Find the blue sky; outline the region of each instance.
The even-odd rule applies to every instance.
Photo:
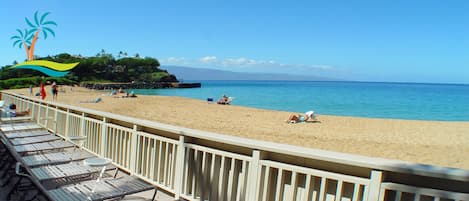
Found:
[[[2,0],[0,11],[1,22],[0,31],[0,66],[10,64],[15,60],[21,61],[25,59],[24,49],[15,48],[10,37],[16,34],[16,29],[28,28],[24,17],[33,18],[34,12],[52,12],[47,18],[59,24],[54,29],[57,37],[39,38],[35,54],[43,56],[67,52],[91,57],[103,49],[115,55],[120,51],[157,58],[162,65],[177,65],[220,69],[242,72],[258,72],[283,73],[320,76],[350,80],[369,81],[469,83],[469,1],[443,1],[439,0],[415,1],[230,1],[180,1],[134,0],[130,1],[84,0]]]

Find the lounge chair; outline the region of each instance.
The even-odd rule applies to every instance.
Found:
[[[32,130],[20,131],[16,131],[4,132],[5,136],[9,139],[22,138],[30,137],[47,135],[51,135],[51,133],[44,129],[40,129],[38,130]]]
[[[49,196],[54,200],[59,201],[63,200],[74,201],[84,201],[82,200],[98,201],[110,199],[115,198],[120,198],[132,194],[145,191],[151,190],[155,190],[152,200],[154,200],[156,195],[157,191],[156,187],[149,184],[133,176],[125,176],[118,178],[106,179],[100,182],[96,187],[96,181],[87,181],[71,185],[48,191]],[[92,188],[96,190],[92,193]]]
[[[0,125],[0,130],[4,131],[5,132],[13,131],[26,130],[37,129],[42,128],[41,126],[35,123],[31,122],[22,122],[20,123],[4,124]]]
[[[14,145],[16,146],[17,145],[31,144],[45,142],[60,140],[61,138],[51,134],[52,135],[45,135],[35,136],[20,138],[10,139],[10,142]]]
[[[72,182],[91,178],[101,171],[102,167],[95,167],[84,165],[83,162],[70,162],[70,163],[55,165],[51,165],[32,168],[31,171],[35,178],[42,183],[48,181],[52,181],[54,184],[56,180],[62,183],[68,183]],[[116,170],[117,172],[117,167],[111,165],[107,165],[104,170]]]
[[[86,151],[80,150],[77,151],[69,152],[60,152],[52,153],[38,154],[22,157],[23,161],[24,161],[26,166],[31,167],[41,166],[46,165],[53,165],[67,163],[74,161],[77,161],[82,160],[88,158],[94,157],[96,156]]]
[[[58,141],[46,142],[38,143],[14,146],[15,151],[19,154],[21,155],[25,155],[29,152],[37,152],[53,150],[58,149],[73,148],[75,145],[69,142],[64,141],[60,140],[56,140]]]

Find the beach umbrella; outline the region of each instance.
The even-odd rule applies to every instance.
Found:
[[[41,80],[40,87],[40,93],[42,100],[44,100],[46,96],[46,93],[43,82]]]

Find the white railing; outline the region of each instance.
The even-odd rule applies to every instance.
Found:
[[[2,99],[9,103],[15,103],[20,110],[31,108],[33,120],[44,127],[67,139],[72,136],[87,136],[82,148],[104,157],[112,159],[115,165],[173,194],[175,198],[193,201],[205,200],[250,201],[357,201],[456,200],[469,200],[469,170],[464,170],[432,166],[318,150],[246,139],[184,128],[61,104],[43,101],[2,91]]]
[[[342,200],[343,198],[347,198],[351,200],[368,200],[370,179],[340,174],[319,170],[270,161],[263,160],[261,163],[262,172],[258,176],[265,179],[261,183],[259,197],[257,200],[312,200]]]
[[[436,200],[440,201],[441,200],[457,200],[455,201],[464,200],[468,200],[468,194],[459,193],[441,190],[432,189],[426,188],[420,188],[412,186],[385,182],[381,184],[381,189],[380,200],[411,200],[415,201]],[[469,186],[466,186],[466,189],[469,188]]]
[[[238,201],[243,200],[247,200],[246,196],[248,190],[253,190],[247,188],[247,182],[249,178],[249,174],[251,159],[249,156],[223,151],[189,143],[185,145],[185,153],[183,177],[183,183],[181,197],[190,200],[234,200]]]

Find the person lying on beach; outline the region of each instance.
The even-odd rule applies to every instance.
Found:
[[[223,95],[217,102],[217,104],[228,105],[231,103],[231,99],[225,95]]]
[[[99,97],[94,100],[86,101],[80,101],[80,103],[98,103],[102,101],[103,100]]]
[[[125,96],[122,96],[122,98],[134,98],[138,96],[136,95],[135,94],[132,90],[129,94],[128,92]]]
[[[118,93],[125,93],[125,91],[121,88],[119,88]]]
[[[289,118],[288,118],[286,122],[289,123],[295,123],[311,121],[309,122],[315,122],[317,121],[316,117],[314,113],[314,111],[306,111],[304,115],[302,114],[297,114],[299,115],[293,114],[291,114]]]
[[[30,111],[29,107],[27,110],[23,111],[21,111],[17,112],[16,109],[16,104],[10,104],[9,109],[10,109],[9,113],[10,117],[14,117],[25,116],[29,115]]]

